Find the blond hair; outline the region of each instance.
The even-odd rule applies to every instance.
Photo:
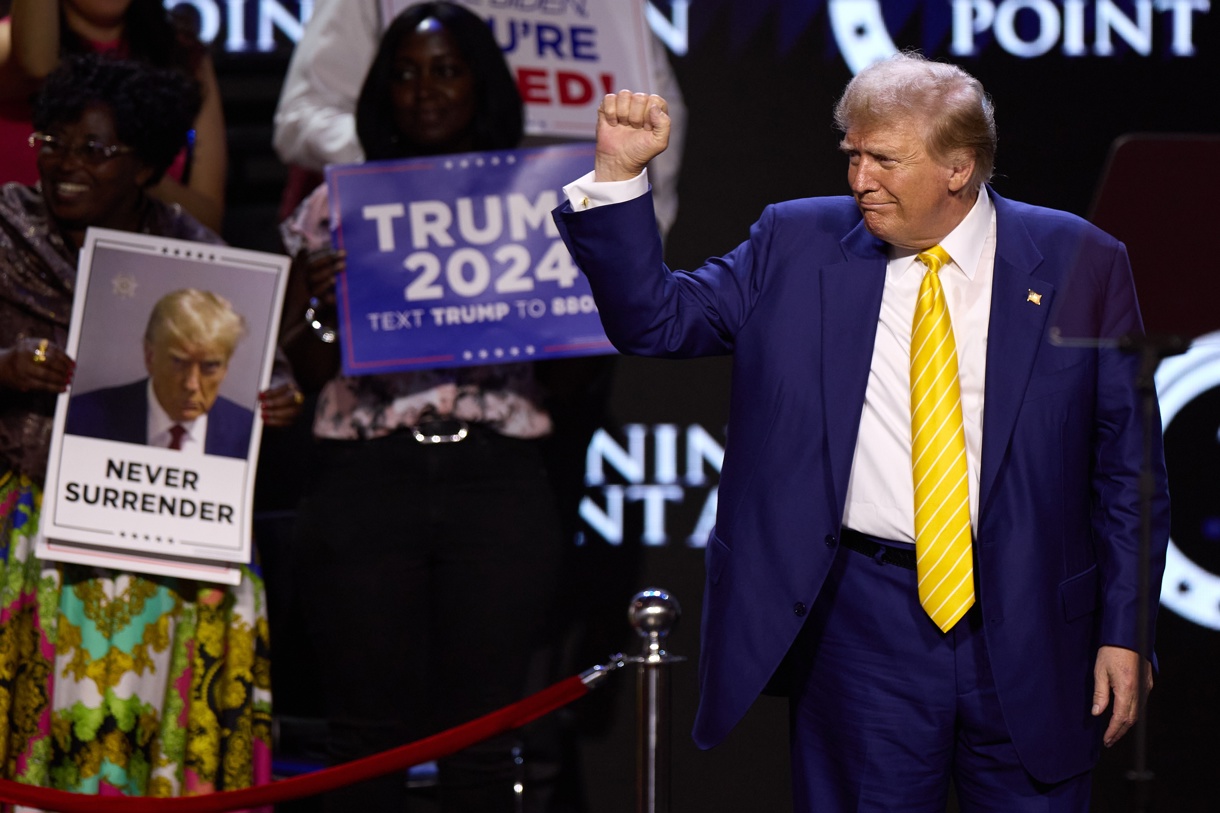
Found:
[[[976,189],[991,178],[994,170],[997,139],[993,104],[979,81],[958,66],[928,60],[918,52],[903,52],[875,62],[852,79],[836,105],[834,115],[836,126],[844,132],[854,128],[882,127],[896,120],[915,121],[923,131],[925,147],[934,159],[946,163],[964,151],[972,155],[975,165],[969,184]]]
[[[232,354],[238,342],[246,333],[245,319],[236,313],[228,300],[212,292],[195,289],[182,289],[167,294],[157,301],[150,315],[144,338],[150,344],[170,342],[222,348],[227,360]]]

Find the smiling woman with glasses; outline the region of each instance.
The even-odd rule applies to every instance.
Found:
[[[197,136],[180,153],[151,194],[166,202],[177,202],[208,227],[219,230],[223,222],[227,153],[223,112],[214,64],[181,9],[170,11],[162,0],[0,0],[0,7],[10,11],[0,13],[0,182],[16,181],[32,185],[36,179],[36,166],[31,154],[22,148],[30,129],[30,98],[39,90],[48,74],[67,56],[94,52],[175,70],[199,83],[203,100],[191,123]]]
[[[74,57],[49,78],[35,105],[33,121],[36,131],[28,140],[36,155],[42,200],[52,232],[57,232],[73,252],[82,242],[87,226],[131,230],[152,230],[142,222],[149,217],[163,217],[178,210],[154,203],[149,191],[162,177],[179,152],[200,103],[198,85],[177,71],[157,69],[104,56]],[[220,240],[191,218],[172,228],[188,231],[187,239]],[[10,196],[29,194],[12,187]]]
[[[56,397],[70,385],[75,362],[64,352],[75,289],[78,254],[89,226],[217,244],[220,239],[179,207],[152,198],[150,191],[181,149],[200,101],[192,80],[179,72],[100,56],[69,58],[50,76],[36,104],[32,137],[40,179],[37,187],[11,183],[0,188],[0,586],[0,730],[5,732],[6,759],[0,761],[0,776],[30,784],[101,795],[191,795],[270,781],[269,688],[264,590],[260,578],[247,572],[237,588],[38,560],[34,544]],[[284,425],[298,412],[291,383],[263,392],[264,425]]]

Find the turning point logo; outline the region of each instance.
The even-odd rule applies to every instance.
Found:
[[[1036,58],[1055,51],[1066,57],[1112,57],[1122,48],[1144,57],[1159,52],[1175,57],[1194,57],[1194,25],[1197,15],[1210,13],[1211,0],[979,0],[949,0],[947,20],[941,21],[950,36],[949,53],[955,57],[976,57],[993,44],[1009,54],[1021,58]],[[898,52],[889,32],[880,0],[828,0],[829,19],[836,42],[853,75],[876,60]],[[925,15],[944,15],[944,4],[925,4]]]
[[[1166,455],[1173,471],[1173,514],[1179,539],[1170,539],[1161,594],[1162,604],[1187,620],[1220,631],[1220,535],[1220,505],[1217,500],[1216,466],[1220,463],[1220,333],[1212,333],[1196,340],[1186,354],[1165,360],[1157,372],[1156,381],[1166,438]]]

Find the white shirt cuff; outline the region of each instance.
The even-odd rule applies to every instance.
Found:
[[[634,178],[625,181],[607,182],[594,182],[593,171],[562,188],[573,210],[578,212],[601,206],[629,201],[647,194],[649,190],[647,168]]]

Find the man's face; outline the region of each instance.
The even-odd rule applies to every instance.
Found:
[[[921,250],[936,244],[950,232],[961,220],[960,200],[956,199],[969,175],[964,168],[947,166],[934,159],[927,151],[917,121],[900,120],[882,125],[849,129],[841,143],[841,149],[849,158],[848,180],[866,227],[872,234],[890,244],[901,248]]]
[[[146,368],[150,377],[154,393],[162,407],[174,421],[190,421],[208,412],[217,398],[219,387],[227,372],[228,353],[221,347],[171,341],[153,343],[145,341],[144,348]]]

